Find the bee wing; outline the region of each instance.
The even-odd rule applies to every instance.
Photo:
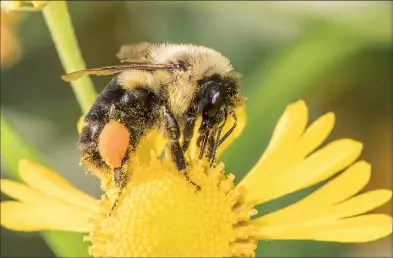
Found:
[[[121,46],[119,52],[115,55],[119,58],[120,62],[139,63],[149,63],[149,61],[147,58],[149,53],[149,49],[151,49],[154,45],[153,43],[145,42],[138,42],[140,43],[136,43],[126,44]]]
[[[68,82],[76,80],[86,75],[110,75],[119,73],[128,70],[144,70],[148,71],[161,70],[169,70],[184,69],[178,65],[170,64],[127,64],[129,65],[124,65],[110,66],[98,68],[94,68],[83,70],[78,71],[60,76],[63,80]]]

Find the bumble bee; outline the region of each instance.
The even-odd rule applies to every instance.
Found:
[[[127,62],[127,64],[78,71],[62,76],[65,81],[75,80],[85,75],[115,75],[112,79],[97,97],[94,104],[84,119],[84,126],[80,134],[78,145],[81,155],[81,161],[89,170],[111,172],[116,186],[122,189],[127,185],[130,159],[143,138],[149,130],[156,129],[165,134],[169,141],[171,157],[178,171],[182,172],[188,181],[187,166],[184,154],[193,136],[195,126],[198,117],[202,118],[198,133],[198,139],[200,150],[199,158],[208,157],[211,165],[214,163],[217,148],[232,132],[236,126],[236,116],[234,109],[243,104],[243,97],[239,91],[240,81],[240,75],[232,71],[232,67],[228,59],[218,52],[210,48],[188,44],[153,44],[145,42],[122,46],[117,56],[121,62]],[[222,130],[229,116],[233,116],[235,123],[225,134]],[[208,151],[204,153],[207,145]]]

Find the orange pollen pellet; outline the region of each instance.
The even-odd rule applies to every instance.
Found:
[[[124,125],[116,121],[112,121],[105,125],[99,137],[98,149],[103,159],[109,167],[114,168],[121,167],[121,164],[127,150],[130,140],[129,133],[127,129]]]

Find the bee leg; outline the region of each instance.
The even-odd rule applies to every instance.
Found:
[[[205,155],[205,157],[210,159],[210,158],[212,155],[214,149],[215,141],[214,137],[213,135],[209,135],[209,137],[207,141],[207,146],[208,150]]]
[[[210,167],[214,165],[213,164],[216,162],[215,155],[216,157],[216,153],[219,143],[219,141],[221,133],[223,126],[222,126],[218,129],[217,134],[217,136],[215,141],[213,141],[212,148],[212,150],[211,150],[209,158],[210,158]]]
[[[227,112],[224,108],[224,118],[222,123],[218,128],[216,138],[217,139],[213,140],[214,144],[213,142],[212,150],[208,152],[210,152],[210,166],[214,166],[213,165],[215,162],[215,158],[218,146],[219,146],[220,142],[221,133],[224,127],[227,120]]]
[[[126,154],[122,161],[122,166],[117,168],[114,168],[114,180],[116,187],[118,187],[121,189],[125,188],[127,184],[128,180],[128,171],[127,167],[128,167],[129,156],[130,155]]]
[[[171,145],[170,149],[172,161],[173,161],[177,169],[183,173],[187,181],[188,181],[199,189],[200,187],[190,180],[187,171],[186,166],[186,162],[183,150],[180,145],[179,140],[181,132],[178,123],[168,107],[164,106],[163,105],[162,110],[163,120],[165,121],[165,125],[168,137],[171,141]]]
[[[129,156],[128,154],[123,158],[122,162],[122,166],[120,167],[114,168],[113,173],[114,171],[114,180],[115,186],[119,188],[118,194],[112,206],[109,216],[111,216],[111,215],[118,203],[120,197],[123,192],[123,191],[127,185],[128,179],[128,168]]]
[[[183,131],[183,143],[182,148],[184,152],[188,149],[190,142],[193,136],[196,119],[196,117],[192,116],[191,117],[187,117],[186,120]]]
[[[227,138],[228,137],[230,136],[236,127],[237,125],[237,118],[236,114],[232,111],[231,113],[233,120],[234,118],[234,123],[232,127],[226,132],[224,136],[220,139],[219,140],[218,146],[220,146]]]
[[[127,184],[128,180],[128,172],[129,174],[128,168],[130,152],[130,147],[128,147],[121,162],[121,166],[119,167],[115,167],[113,170],[113,178],[115,186],[119,188],[118,194],[112,206],[109,216],[111,216],[112,213],[117,205],[119,201],[120,196],[122,195],[123,191]],[[121,110],[117,109],[115,105],[113,104],[112,104],[109,111],[109,120],[112,121],[122,120],[121,118],[123,113]],[[127,130],[129,130],[128,127]]]

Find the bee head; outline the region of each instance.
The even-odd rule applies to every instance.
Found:
[[[230,111],[242,104],[244,98],[240,95],[239,88],[240,77],[234,73],[230,73],[226,75],[220,75],[216,74],[204,79],[200,81],[200,90],[198,98],[198,112],[202,117],[202,122],[198,132],[201,136],[205,135],[207,131],[214,130],[221,124],[225,122],[226,116]]]

